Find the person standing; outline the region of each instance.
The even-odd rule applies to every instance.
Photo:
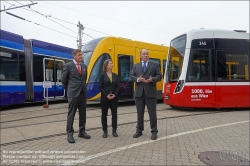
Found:
[[[158,131],[157,126],[157,116],[156,112],[157,98],[157,92],[156,83],[161,80],[162,76],[160,69],[159,64],[156,63],[149,60],[149,55],[148,50],[144,49],[143,48],[140,52],[140,54],[141,62],[138,63],[134,65],[130,76],[131,80],[136,83],[135,97],[135,101],[137,110],[137,126],[136,133],[132,137],[137,138],[142,135],[142,131],[144,130],[144,115],[145,103],[147,106],[148,112],[150,120],[151,132],[152,133],[151,138],[153,140],[157,139],[157,135]]]
[[[86,139],[90,139],[92,137],[85,132],[86,116],[86,87],[87,71],[87,67],[85,64],[81,63],[83,59],[82,55],[82,51],[79,49],[74,49],[72,55],[73,53],[73,61],[66,63],[63,67],[62,75],[61,77],[62,83],[64,87],[67,92],[68,102],[68,111],[67,120],[66,131],[68,136],[67,139],[69,143],[75,143],[74,137],[73,136],[74,132],[73,123],[77,108],[79,112],[79,133],[78,137],[81,137]]]
[[[112,119],[112,134],[114,137],[118,137],[118,135],[116,131],[117,129],[117,112],[118,102],[119,88],[120,90],[119,84],[119,80],[118,75],[112,72],[113,66],[112,59],[108,59],[104,61],[103,66],[103,71],[100,75],[99,82],[99,89],[101,93],[101,112],[102,110],[101,120],[103,132],[103,138],[107,138],[108,134],[107,125],[107,117],[109,107],[111,109]]]

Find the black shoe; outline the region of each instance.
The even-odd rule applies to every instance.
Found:
[[[78,137],[85,138],[86,139],[90,139],[92,137],[85,132],[80,132],[82,133],[79,133]]]
[[[157,134],[152,134],[151,138],[152,140],[156,140],[157,138]]]
[[[133,136],[133,138],[137,138],[141,136],[142,134],[143,133],[136,132]]]
[[[68,141],[68,143],[75,143],[75,141],[73,135],[69,134],[67,139]]]
[[[113,137],[118,137],[118,135],[116,131],[116,129],[115,131],[114,129],[112,133]]]
[[[103,136],[103,138],[107,138],[107,132],[104,131]]]

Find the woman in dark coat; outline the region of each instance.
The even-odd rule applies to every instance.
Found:
[[[111,109],[112,117],[112,134],[114,137],[118,137],[118,135],[116,131],[117,129],[117,115],[118,99],[120,86],[119,85],[119,80],[118,75],[112,72],[113,66],[112,59],[108,59],[104,61],[103,66],[103,71],[100,75],[99,82],[99,87],[101,94],[101,106],[102,114],[101,119],[103,132],[103,138],[107,138],[107,116],[109,107]]]

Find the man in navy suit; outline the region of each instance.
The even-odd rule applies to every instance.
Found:
[[[81,137],[86,139],[90,139],[90,136],[85,132],[86,116],[86,87],[87,71],[87,67],[85,64],[81,63],[83,59],[82,55],[82,51],[79,49],[74,49],[72,55],[73,53],[73,61],[69,62],[64,65],[61,78],[63,86],[67,90],[68,104],[69,102],[68,110],[67,123],[66,130],[68,135],[67,139],[69,143],[75,143],[75,141],[73,135],[74,131],[73,124],[77,108],[78,108],[79,112],[79,133],[78,137]]]
[[[157,135],[158,131],[157,126],[157,116],[156,112],[157,96],[157,92],[156,83],[161,80],[162,76],[159,65],[156,63],[149,60],[149,55],[148,50],[144,49],[143,48],[140,52],[140,54],[141,62],[138,63],[134,65],[130,76],[131,80],[135,82],[136,84],[135,96],[135,100],[137,111],[137,128],[136,133],[132,137],[136,138],[142,135],[142,131],[144,130],[144,115],[145,103],[147,106],[148,112],[150,119],[151,132],[152,134],[151,139],[153,140],[157,139]]]

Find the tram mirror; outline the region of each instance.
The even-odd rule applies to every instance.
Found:
[[[233,79],[237,79],[237,74],[233,74]]]
[[[5,75],[4,74],[0,74],[0,79],[5,79]]]

